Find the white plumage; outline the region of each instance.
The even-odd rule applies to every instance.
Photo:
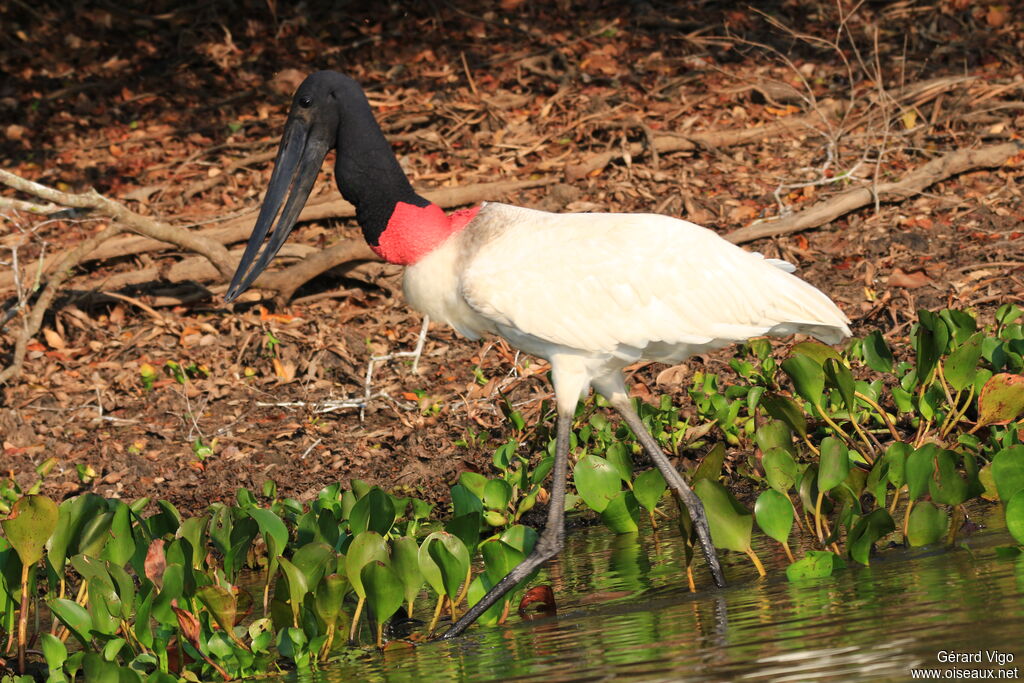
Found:
[[[405,271],[404,291],[411,305],[472,339],[491,333],[507,338],[514,346],[555,363],[572,366],[579,377],[562,377],[580,391],[640,359],[672,363],[755,336],[807,333],[833,344],[849,334],[848,319],[826,295],[791,273],[792,265],[738,248],[706,228],[684,221],[655,214],[557,214],[488,202],[463,230]]]

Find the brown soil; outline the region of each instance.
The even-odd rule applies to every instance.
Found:
[[[171,2],[142,14],[105,3],[4,3],[0,15],[8,40],[0,55],[0,168],[77,193],[91,186],[140,212],[182,225],[212,224],[257,206],[272,165],[264,160],[212,181],[237,159],[275,149],[295,84],[316,67],[344,70],[362,83],[414,184],[423,189],[554,174],[560,183],[496,199],[545,209],[656,212],[688,218],[724,233],[784,210],[797,210],[844,188],[841,182],[808,183],[859,166],[856,183],[895,179],[938,154],[1016,137],[1022,121],[1021,14],[1006,3],[948,0],[925,4],[866,3],[847,23],[856,41],[837,51],[805,36],[833,40],[840,22],[835,2],[774,2],[761,15],[729,3],[699,2],[684,13],[669,2],[503,2],[393,3],[362,15],[347,4],[213,3],[186,10]],[[433,324],[416,374],[406,357],[383,362],[375,369],[364,417],[356,407],[323,412],[324,402],[363,397],[369,357],[413,349],[422,319],[403,303],[398,268],[375,263],[335,271],[304,286],[289,307],[276,310],[250,302],[225,308],[219,295],[174,308],[158,305],[183,283],[155,282],[120,291],[129,299],[100,299],[80,286],[151,265],[166,268],[184,255],[162,252],[89,263],[66,292],[30,349],[24,373],[0,393],[0,466],[26,488],[38,478],[33,468],[54,457],[42,490],[61,498],[89,489],[108,496],[166,498],[190,512],[272,479],[281,494],[306,499],[327,483],[355,478],[439,500],[463,469],[489,472],[492,449],[512,435],[500,408],[507,400],[534,425],[550,392],[541,363],[517,356],[502,341],[469,342]],[[989,321],[997,305],[1022,299],[1021,156],[998,168],[965,173],[904,202],[868,207],[813,231],[760,241],[749,247],[798,264],[802,276],[834,297],[862,332],[878,328],[894,341],[904,340],[918,308],[971,307]],[[811,112],[827,98],[854,100],[863,117],[831,149],[821,133],[792,133],[738,146],[625,157],[578,180],[562,169],[598,153],[649,140],[651,132],[744,129]],[[42,219],[8,211],[0,227],[0,270],[12,268],[15,251],[22,295],[30,288],[37,258],[69,248],[102,228],[104,217],[65,214]],[[686,388],[693,364],[721,371],[732,354],[726,350],[671,373],[646,365],[633,374],[637,395],[648,399],[668,392],[687,411]],[[351,222],[304,223],[291,239],[317,247],[357,233]],[[913,84],[943,77],[950,83],[900,109],[892,106]],[[0,332],[0,367],[8,365],[20,316]],[[164,372],[169,361],[198,368],[184,385]],[[144,390],[139,370],[148,362],[159,371],[153,390]],[[329,163],[314,195],[336,195]]]

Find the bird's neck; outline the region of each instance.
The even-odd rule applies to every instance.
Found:
[[[450,217],[437,205],[417,194],[413,189],[373,116],[366,100],[361,98],[346,110],[338,132],[336,170],[336,179],[342,195],[356,207],[356,218],[370,247],[388,262],[405,265],[413,264],[437,247],[453,233],[459,230],[475,215],[476,209],[457,212]]]

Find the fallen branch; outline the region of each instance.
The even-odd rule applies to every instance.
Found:
[[[1015,142],[1011,142],[975,149],[955,151],[934,159],[911,172],[898,181],[854,188],[833,196],[801,211],[775,221],[756,223],[729,233],[724,237],[734,243],[742,243],[765,237],[772,237],[819,227],[845,214],[878,202],[895,202],[917,195],[933,184],[970,170],[1000,166],[1009,158],[1021,152],[1024,146]]]

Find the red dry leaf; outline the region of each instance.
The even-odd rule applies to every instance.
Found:
[[[156,585],[158,589],[162,589],[162,577],[166,568],[166,559],[164,551],[164,541],[161,539],[156,539],[150,545],[144,563],[144,570],[146,577]]]
[[[182,634],[195,646],[197,650],[201,650],[199,641],[200,629],[200,625],[196,616],[189,612],[173,605],[171,609],[175,612]]]
[[[548,613],[553,614],[557,612],[557,608],[552,590],[550,586],[545,584],[531,588],[524,595],[519,604],[518,612],[522,618],[528,619],[532,616],[528,610],[530,607],[535,612]]]

